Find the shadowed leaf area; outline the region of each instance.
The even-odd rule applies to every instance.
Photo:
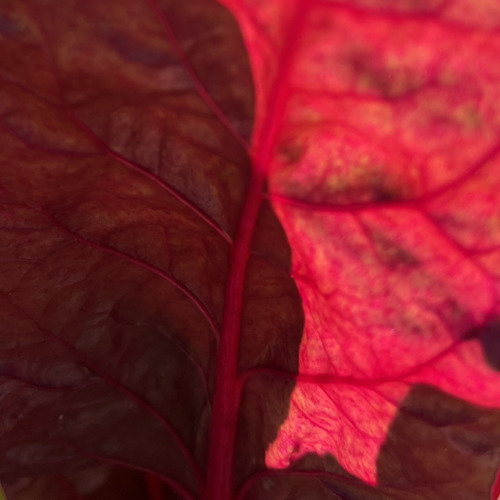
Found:
[[[500,320],[496,318],[492,320],[486,321],[485,324],[469,332],[468,334],[470,338],[477,338],[481,344],[484,356],[489,365],[494,369],[498,371],[500,370]]]
[[[252,170],[248,142],[253,117],[253,91],[250,70],[240,33],[232,16],[215,1],[186,1],[34,2],[0,2],[0,171],[0,422],[0,478],[7,486],[9,499],[109,498],[194,499],[203,496],[211,464],[209,434],[229,425],[235,435],[220,448],[220,460],[238,450],[229,460],[236,485],[264,466],[264,452],[286,416],[292,381],[258,372],[258,367],[295,373],[303,321],[300,299],[290,273],[290,246],[260,187],[254,218],[248,222],[243,209]],[[246,382],[230,396],[235,420],[227,424],[225,416],[211,417],[221,405],[214,400],[216,374],[224,368],[216,356],[223,343],[238,363],[228,371],[232,392],[246,374]],[[249,224],[242,258],[231,263],[244,219]],[[122,471],[108,477],[94,463],[131,470],[130,488]],[[158,484],[149,491],[144,484],[149,476]],[[235,273],[246,278],[228,287]]]
[[[12,481],[8,481],[3,485],[8,499],[13,498],[20,500],[73,500],[83,498],[90,500],[148,499],[148,483],[143,474],[124,469],[115,468],[105,465],[99,465],[88,469],[35,478],[24,478]]]
[[[417,498],[441,499],[448,498],[466,499],[475,498],[479,499],[488,498],[492,480],[498,467],[500,439],[500,411],[473,406],[428,386],[414,386],[402,403],[398,415],[391,425],[387,438],[381,449],[378,461],[378,480],[380,485],[410,491]],[[462,483],[465,476],[468,489],[462,489],[456,486]]]
[[[498,450],[500,442],[499,411],[492,411],[468,404],[429,386],[420,385],[414,387],[402,403],[398,414],[390,428],[385,442],[381,448],[377,462],[378,486],[369,486],[343,469],[332,455],[322,457],[312,454],[305,455],[293,465],[293,470],[277,472],[267,482],[263,481],[258,487],[275,493],[277,498],[341,500],[387,500],[422,499],[437,500],[455,498],[462,500],[489,498],[490,484],[498,466]],[[463,489],[464,477],[467,487]]]
[[[486,0],[286,0],[25,0],[0,0],[0,479],[10,500],[383,500],[497,499],[500,479],[494,480],[500,462],[499,287],[500,265],[500,121],[500,4]]]

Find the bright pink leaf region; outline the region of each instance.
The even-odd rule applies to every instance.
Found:
[[[255,150],[273,134],[273,153],[268,161],[270,196],[293,249],[293,273],[302,297],[306,323],[300,351],[300,370],[287,419],[265,456],[268,467],[285,468],[306,453],[333,454],[344,468],[369,483],[377,483],[377,460],[388,431],[404,399],[415,384],[428,384],[475,404],[497,408],[500,403],[498,301],[500,223],[499,128],[500,69],[496,61],[500,50],[500,6],[491,2],[453,1],[446,2],[324,1],[267,2],[256,0],[225,0],[240,22],[247,42],[258,91]]]
[[[489,0],[90,0],[4,0],[0,2],[0,479],[10,500],[389,500],[497,499],[500,450],[500,311],[497,298],[500,273],[500,140],[500,6]]]

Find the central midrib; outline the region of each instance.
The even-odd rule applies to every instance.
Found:
[[[217,354],[213,407],[210,428],[210,442],[208,458],[206,489],[202,494],[203,500],[233,500],[233,477],[234,449],[242,382],[238,376],[238,363],[239,341],[243,304],[243,293],[252,239],[263,197],[263,190],[282,121],[289,90],[288,83],[295,50],[306,16],[308,0],[300,0],[297,4],[295,13],[288,27],[286,39],[278,58],[280,69],[267,100],[268,113],[258,137],[254,140],[252,154],[253,166],[248,190],[246,195],[240,222],[231,253],[220,342]]]

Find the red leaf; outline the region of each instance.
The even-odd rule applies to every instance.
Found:
[[[227,10],[213,0],[5,1],[0,6],[0,204],[0,410],[2,429],[0,478],[7,483],[11,500],[81,496],[90,500],[125,495],[205,500],[454,499],[486,498],[500,461],[498,259],[498,69],[500,8],[488,1],[343,0],[223,0],[240,24],[249,54],[256,92],[255,107],[250,70],[237,26]],[[97,489],[83,489],[81,480],[98,461],[115,466]],[[286,238],[267,201],[269,197],[285,231]],[[21,488],[19,476],[33,476]]]
[[[471,403],[496,408],[500,400],[497,279],[498,271],[498,149],[498,65],[500,8],[490,2],[453,1],[449,2],[320,1],[264,2],[256,0],[224,0],[240,22],[247,42],[258,89],[255,150],[264,142],[272,152],[267,158],[273,203],[293,248],[293,273],[303,301],[306,323],[300,354],[300,372],[287,419],[265,457],[269,467],[286,468],[305,454],[334,455],[344,468],[369,483],[376,484],[381,466],[381,447],[410,390],[417,384],[429,384]],[[498,440],[487,464],[481,464],[486,489],[498,462]],[[424,497],[475,498],[469,477],[469,490],[427,493]],[[435,480],[463,480],[464,470]],[[413,485],[394,476],[389,484]],[[416,484],[427,484],[422,475]]]
[[[96,460],[134,469],[162,480],[171,489],[170,498],[224,498],[221,488],[232,491],[231,474],[239,484],[256,468],[263,466],[265,448],[285,416],[291,385],[286,381],[248,383],[242,404],[249,408],[236,429],[241,387],[237,366],[243,372],[261,364],[294,371],[302,328],[300,300],[289,272],[289,248],[274,215],[262,200],[262,178],[255,184],[248,155],[247,137],[251,129],[253,102],[251,77],[238,27],[228,12],[215,1],[166,2],[118,1],[4,2],[0,5],[1,54],[0,115],[1,171],[0,278],[2,429],[0,478],[7,480],[21,476],[55,475],[69,468],[86,468]],[[234,439],[244,451],[233,464]],[[280,392],[276,402],[264,397]],[[206,482],[218,477],[224,484]],[[260,415],[269,414],[263,426]]]
[[[3,485],[8,499],[14,498],[18,500],[80,500],[84,499],[93,500],[131,500],[139,498],[148,498],[148,489],[144,478],[141,474],[123,469],[114,469],[108,466],[99,466],[75,472],[70,472],[65,475],[46,476],[34,479],[23,478]],[[156,498],[151,496],[152,500]]]

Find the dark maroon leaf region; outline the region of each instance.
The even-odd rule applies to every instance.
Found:
[[[3,488],[8,498],[14,498],[18,500],[80,500],[84,498],[88,500],[134,500],[151,498],[147,496],[151,490],[150,481],[142,474],[134,471],[103,465],[96,465],[86,469],[38,478],[25,478],[3,483]]]
[[[472,339],[477,338],[481,343],[485,359],[492,368],[500,371],[500,318],[495,318],[487,321],[481,326],[470,331],[467,337]]]
[[[379,454],[377,465],[378,487],[370,486],[350,474],[330,455],[320,457],[314,454],[307,454],[295,462],[289,470],[266,473],[249,488],[249,498],[266,498],[266,491],[275,500],[308,500],[312,498],[324,500],[399,500],[488,499],[491,486],[500,462],[500,411],[477,407],[451,396],[430,386],[416,384],[402,403]]]
[[[415,385],[401,404],[398,414],[391,426],[386,440],[380,451],[377,467],[378,480],[380,485],[408,491],[430,500],[438,500],[449,498],[460,500],[479,499],[488,499],[495,475],[500,463],[500,411],[474,406],[427,385]]]
[[[53,491],[53,477],[67,470],[86,470],[97,462],[127,468],[165,484],[149,492],[150,498],[193,499],[204,495],[209,468],[228,458],[227,449],[208,460],[210,428],[216,426],[215,437],[227,424],[213,417],[215,377],[225,363],[216,364],[224,325],[236,319],[242,326],[224,333],[239,360],[229,379],[235,391],[232,427],[237,445],[233,475],[235,485],[243,485],[250,475],[265,468],[264,454],[286,416],[293,382],[289,375],[298,371],[298,350],[303,328],[301,301],[290,273],[290,249],[284,233],[261,190],[256,192],[255,219],[249,222],[244,206],[251,170],[247,144],[253,121],[253,86],[246,53],[235,20],[213,0],[167,1],[4,1],[0,2],[0,415],[3,435],[0,444],[0,480],[13,484],[23,476],[34,477],[33,491]],[[247,258],[233,259],[242,222],[249,224]],[[23,489],[11,487],[9,500],[25,500]],[[285,375],[268,380],[271,371],[282,370]],[[237,305],[230,308],[233,290]]]

